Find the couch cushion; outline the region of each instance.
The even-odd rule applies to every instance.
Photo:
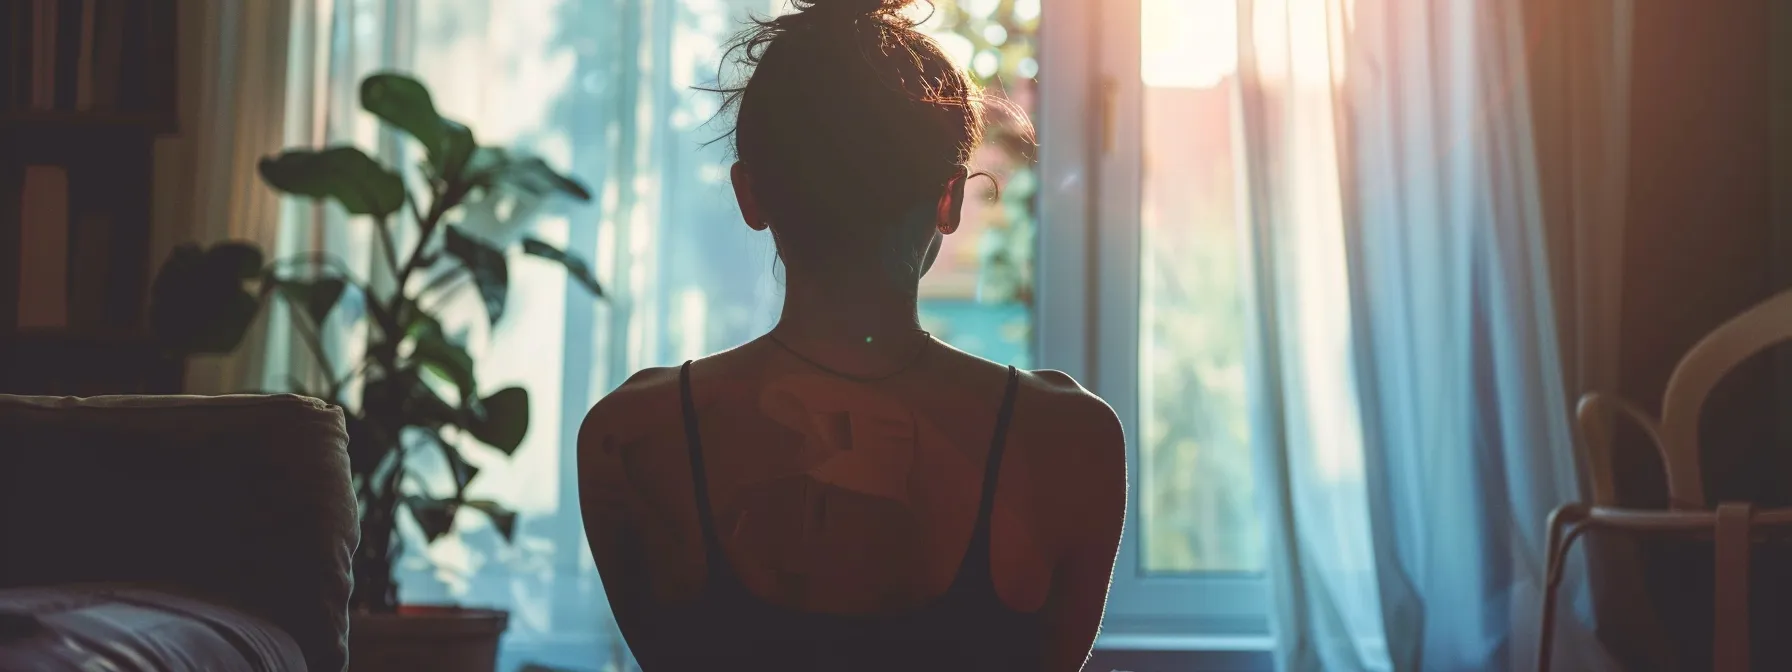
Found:
[[[312,670],[331,671],[344,667],[351,559],[358,537],[341,411],[317,400],[294,396],[44,398],[0,396],[0,588],[100,582],[154,587],[228,605],[275,623],[296,639]]]
[[[307,667],[294,639],[271,623],[227,607],[155,591],[88,586],[82,587],[0,590],[0,663],[0,670],[31,670],[39,672],[83,672],[102,669],[123,672],[304,672]]]

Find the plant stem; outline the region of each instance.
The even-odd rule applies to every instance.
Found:
[[[424,255],[424,249],[436,230],[447,210],[460,202],[471,186],[450,182],[443,190],[435,195],[427,214],[423,216],[419,224],[419,237],[416,245],[402,269],[396,275],[396,291],[392,299],[390,313],[397,314],[406,296],[406,286],[412,273],[417,270]]]
[[[335,381],[334,388],[340,390],[351,382],[357,377],[366,372],[370,364],[370,360],[364,358],[361,363],[356,366],[347,374],[343,377]]]
[[[296,307],[289,304],[290,311],[294,316],[294,324],[299,326],[295,330],[311,351],[319,366],[324,369],[325,379],[331,381],[330,397],[338,397],[341,389],[334,381],[336,370],[330,361],[323,347],[318,326],[309,322],[309,315],[303,315]]]
[[[397,251],[390,225],[389,217],[383,216],[376,221],[378,231],[381,237],[382,247],[389,269],[395,270],[400,266],[397,257]]]
[[[425,220],[425,214],[418,209],[417,200],[411,196],[409,188],[406,189],[406,203],[412,213],[413,217],[420,223]]]

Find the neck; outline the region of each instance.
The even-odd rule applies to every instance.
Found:
[[[913,351],[920,330],[917,312],[917,298],[912,288],[907,291],[886,287],[868,287],[858,283],[808,281],[793,274],[788,277],[782,314],[773,332],[779,339],[817,358],[828,358],[844,364],[879,364],[902,358]]]

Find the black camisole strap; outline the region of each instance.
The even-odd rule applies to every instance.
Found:
[[[970,564],[978,574],[986,576],[989,571],[991,524],[1001,464],[1018,388],[1019,371],[1011,365],[1003,397],[998,413],[985,470],[985,476],[970,550],[974,560]],[[697,512],[710,573],[726,573],[726,557],[722,552],[712,512],[697,415],[690,380],[691,362],[687,361],[680,369],[680,385],[683,421],[687,442]]]
[[[991,524],[1001,463],[1006,443],[1006,438],[1013,412],[1019,379],[1019,370],[1010,365],[1005,392],[996,420],[995,428],[988,456],[978,515],[973,534],[971,551],[976,556],[975,569],[981,574],[989,571],[989,552],[991,532]]]
[[[724,571],[726,559],[722,552],[713,517],[698,421],[690,379],[692,362],[688,361],[680,368],[680,388],[683,420],[691,468],[695,500],[709,571],[713,573]]]

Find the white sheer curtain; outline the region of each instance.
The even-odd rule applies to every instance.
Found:
[[[1265,339],[1257,427],[1267,449],[1261,457],[1270,506],[1280,664],[1292,670],[1517,670],[1533,664],[1545,520],[1551,509],[1578,496],[1533,141],[1523,22],[1516,0],[1242,0],[1241,65],[1258,295]],[[1584,596],[1561,625],[1564,668],[1600,670],[1606,663],[1588,629]]]
[[[1279,665],[1288,670],[1390,670],[1367,484],[1351,334],[1352,315],[1343,229],[1346,156],[1340,126],[1345,107],[1336,84],[1346,63],[1334,49],[1342,43],[1341,3],[1324,0],[1241,0],[1239,16],[1240,74],[1250,242],[1259,330],[1252,408],[1266,525]]]

